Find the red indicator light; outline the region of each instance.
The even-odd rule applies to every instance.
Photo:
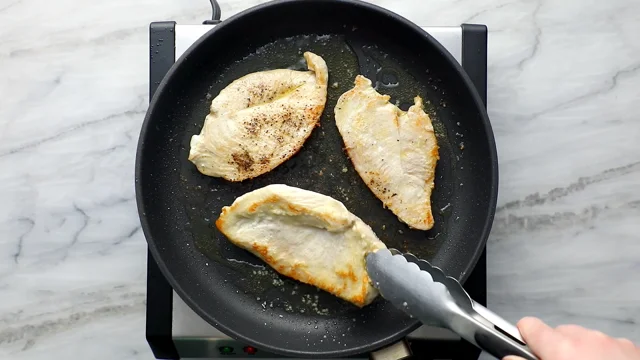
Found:
[[[245,353],[249,354],[250,355],[254,355],[256,354],[258,350],[255,348],[251,346],[245,346],[243,349]]]

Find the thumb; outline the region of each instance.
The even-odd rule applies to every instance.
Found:
[[[505,357],[501,360],[526,360],[522,358],[518,356],[517,356],[510,355]]]
[[[554,352],[558,345],[565,341],[565,336],[559,333],[537,318],[531,317],[525,317],[518,322],[517,326],[522,336],[527,344],[535,354],[541,358],[552,358]]]

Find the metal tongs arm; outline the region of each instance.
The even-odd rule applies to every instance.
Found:
[[[367,255],[367,271],[375,287],[379,289],[382,296],[406,313],[426,324],[432,324],[450,329],[471,343],[500,359],[508,355],[516,355],[528,360],[537,360],[537,358],[524,342],[516,327],[481,305],[472,300],[457,280],[444,275],[442,270],[410,254],[402,254],[384,249]]]

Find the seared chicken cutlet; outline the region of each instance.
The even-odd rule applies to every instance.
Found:
[[[416,95],[413,104],[406,113],[389,102],[390,96],[379,94],[371,85],[371,81],[359,74],[355,80],[355,87],[342,95],[339,99],[335,108],[335,117],[337,126],[345,144],[346,150],[356,170],[373,193],[403,222],[415,229],[428,230],[434,226],[430,199],[434,183],[436,163],[439,158],[436,139],[430,117],[424,112],[422,99]]]
[[[224,207],[216,225],[221,232],[234,244],[251,252],[263,260],[281,274],[302,282],[313,285],[360,307],[367,305],[378,295],[378,291],[373,287],[367,274],[365,264],[365,257],[367,253],[386,247],[376,236],[370,227],[346,209],[342,203],[330,197],[318,193],[284,185],[276,184],[252,191],[236,199],[230,207]]]
[[[304,55],[309,71],[298,71],[281,69],[252,73],[234,81],[220,92],[212,102],[201,133],[191,138],[189,160],[194,163],[199,171],[206,175],[224,178],[231,181],[239,181],[256,177],[273,169],[295,154],[301,147],[318,123],[325,106],[327,91],[328,71],[325,61],[319,56],[307,51]]]

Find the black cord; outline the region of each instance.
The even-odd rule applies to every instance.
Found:
[[[207,24],[216,24],[220,23],[221,15],[221,9],[217,1],[215,0],[210,0],[211,5],[212,9],[212,19],[210,20],[206,20],[202,23]]]

